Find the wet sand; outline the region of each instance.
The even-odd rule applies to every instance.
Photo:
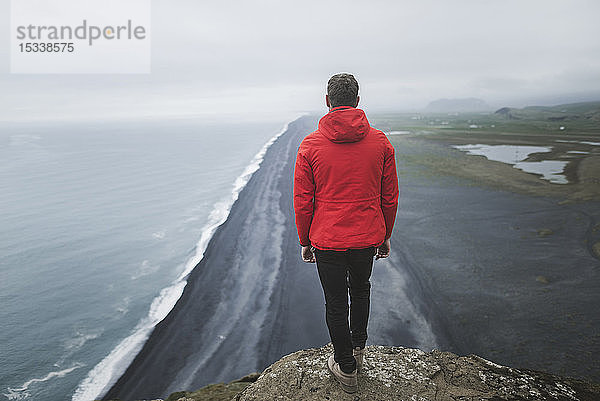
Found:
[[[424,142],[403,143],[401,138],[394,142],[397,150],[401,198],[390,258],[376,261],[372,279],[372,307],[369,328],[369,344],[398,345],[478,354],[498,362],[600,381],[598,361],[600,322],[597,311],[600,299],[600,262],[590,252],[589,239],[600,234],[593,229],[600,221],[600,202],[588,202],[560,205],[555,198],[529,196],[477,185],[471,181],[428,171],[420,164],[410,161],[427,147]],[[314,264],[304,264],[300,259],[292,206],[292,176],[296,150],[302,138],[316,127],[316,117],[304,117],[290,124],[288,130],[269,149],[261,166],[242,191],[229,216],[210,241],[204,257],[191,274],[182,297],[168,316],[158,325],[138,356],[104,398],[126,400],[165,397],[173,391],[193,390],[210,383],[233,380],[254,371],[260,371],[284,355],[302,348],[321,346],[329,341],[324,318],[324,301]]]

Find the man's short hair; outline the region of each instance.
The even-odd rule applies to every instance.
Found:
[[[359,86],[357,81],[352,74],[344,73],[334,74],[329,80],[327,87],[327,92],[331,107],[344,106],[349,106],[353,107],[356,106],[356,102],[358,95]]]

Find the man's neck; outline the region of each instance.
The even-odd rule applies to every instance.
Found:
[[[354,108],[356,107],[343,105],[341,106],[329,107],[329,112],[336,110],[344,109],[349,108]]]

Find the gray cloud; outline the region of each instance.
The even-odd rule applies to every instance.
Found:
[[[582,0],[518,1],[463,0],[455,1],[310,1],[297,2],[268,0],[230,1],[154,0],[152,4],[152,74],[135,76],[21,76],[4,73],[0,77],[2,118],[27,113],[54,113],[101,115],[124,112],[147,114],[218,112],[231,109],[293,111],[321,108],[325,84],[329,75],[341,71],[351,71],[359,77],[364,108],[377,109],[402,109],[423,107],[428,101],[442,97],[481,97],[490,104],[558,99],[563,95],[600,92],[600,45],[599,2]],[[0,58],[8,66],[7,41],[5,36],[0,42]],[[3,20],[0,32],[7,32],[8,21]]]

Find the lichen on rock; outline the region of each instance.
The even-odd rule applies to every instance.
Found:
[[[400,347],[368,346],[363,371],[359,376],[359,391],[354,394],[346,394],[330,376],[326,363],[328,357],[332,352],[331,344],[323,347],[299,351],[284,357],[266,369],[257,380],[234,397],[234,401],[287,400],[338,400],[342,401],[373,400],[381,401],[402,400],[418,401],[441,400],[574,400],[585,401],[600,400],[600,385],[569,378],[564,378],[540,372],[505,367],[474,355],[463,357],[447,352],[434,351],[430,352]]]

